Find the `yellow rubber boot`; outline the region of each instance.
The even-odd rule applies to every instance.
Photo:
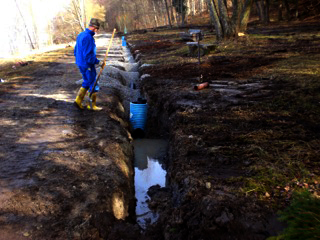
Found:
[[[97,93],[93,93],[91,97],[92,103],[92,110],[89,104],[87,107],[90,111],[91,110],[97,111],[101,111],[102,109],[101,107],[97,107],[96,104],[97,97]]]
[[[84,109],[83,105],[82,107],[82,102],[84,99],[85,95],[87,91],[88,90],[84,88],[82,87],[81,87],[75,100],[74,104],[80,109]]]

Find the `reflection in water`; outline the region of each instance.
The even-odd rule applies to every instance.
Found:
[[[161,187],[165,187],[165,183],[166,173],[158,159],[165,155],[167,146],[167,142],[165,140],[153,139],[138,139],[134,141],[135,163],[135,187],[137,202],[136,210],[137,220],[138,224],[143,228],[145,228],[147,222],[154,223],[158,218],[157,214],[150,211],[146,202],[149,198],[147,194],[148,189],[152,186],[157,184],[161,186]]]

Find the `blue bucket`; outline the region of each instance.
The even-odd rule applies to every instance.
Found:
[[[126,47],[127,43],[126,45],[126,41],[125,36],[122,36],[122,46],[125,47]]]
[[[133,130],[140,129],[144,131],[147,119],[147,113],[148,107],[147,103],[136,103],[130,102],[130,122]]]

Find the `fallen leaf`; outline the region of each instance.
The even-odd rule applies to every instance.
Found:
[[[271,195],[267,192],[266,191],[265,195],[268,199],[270,196]]]
[[[284,189],[287,191],[291,190],[290,189],[289,185],[288,187],[287,185]]]

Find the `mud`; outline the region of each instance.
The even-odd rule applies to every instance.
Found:
[[[57,52],[53,58],[51,53],[44,54],[28,66],[2,72],[5,83],[1,83],[0,98],[1,111],[0,170],[0,239],[98,239],[103,238],[114,239],[128,233],[117,233],[124,227],[130,230],[130,236],[140,232],[134,224],[127,226],[124,220],[134,223],[135,207],[133,173],[133,149],[131,144],[132,138],[128,131],[127,116],[123,109],[121,97],[111,89],[104,89],[99,93],[98,104],[104,108],[102,112],[80,111],[74,107],[73,102],[79,88],[75,83],[81,76],[75,64],[72,49],[66,49]],[[50,63],[42,60],[50,57]]]

